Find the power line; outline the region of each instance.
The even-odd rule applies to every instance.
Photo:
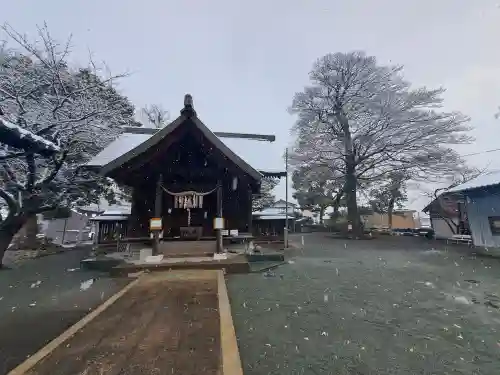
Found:
[[[500,148],[495,148],[497,149],[492,149],[479,152],[473,153],[462,155],[461,156],[463,157],[474,156],[488,153],[500,151]]]

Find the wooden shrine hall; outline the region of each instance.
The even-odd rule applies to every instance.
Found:
[[[221,139],[223,134],[218,136],[208,129],[197,116],[191,95],[186,95],[183,108],[178,118],[162,129],[138,128],[130,134],[125,133],[107,147],[86,165],[90,168],[97,168],[100,174],[113,179],[120,185],[132,187],[132,200],[131,213],[127,222],[127,240],[150,244],[164,254],[178,241],[204,241],[203,247],[214,253],[222,248],[222,222],[225,231],[252,233],[252,198],[259,193],[262,178],[280,178],[284,172],[273,173],[257,170],[229,148]],[[268,140],[273,141],[275,136],[261,136]],[[234,133],[223,133],[229,136]]]

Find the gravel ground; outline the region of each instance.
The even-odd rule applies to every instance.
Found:
[[[130,280],[122,279],[111,279],[99,273],[79,270],[79,261],[88,255],[88,249],[74,249],[63,253],[26,261],[12,269],[0,271],[0,374],[5,374],[62,332],[123,287]]]
[[[230,277],[228,284],[245,375],[346,374],[487,374],[500,375],[500,261],[492,258],[474,257],[469,249],[428,242],[422,239],[401,237],[360,241],[347,241],[328,238],[323,234],[309,234],[305,237],[305,248],[296,253],[289,263],[268,274],[235,275]]]

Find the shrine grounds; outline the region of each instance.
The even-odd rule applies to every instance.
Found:
[[[334,239],[324,234],[315,233],[304,235],[305,248],[292,252],[289,263],[270,272],[245,275],[230,275],[228,283],[234,321],[238,338],[244,373],[248,375],[387,374],[475,374],[494,375],[500,373],[500,259],[472,255],[474,250],[464,246],[449,246],[444,243],[409,237],[392,237],[358,241]],[[293,240],[300,242],[300,235]]]

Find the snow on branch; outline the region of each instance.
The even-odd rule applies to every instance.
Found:
[[[0,115],[0,142],[12,147],[25,150],[25,151],[39,153],[45,155],[51,155],[60,151],[60,147],[49,141],[9,121]]]
[[[0,187],[16,196],[17,192],[22,191],[25,202],[31,204],[30,213],[64,202],[70,202],[82,197],[93,199],[90,192],[98,194],[105,190],[108,183],[102,179],[83,176],[86,181],[94,180],[93,185],[86,183],[84,189],[78,185],[82,179],[79,168],[120,135],[123,127],[134,123],[134,109],[128,99],[119,94],[113,85],[116,80],[126,75],[110,75],[90,60],[86,68],[72,69],[67,62],[70,53],[71,37],[64,44],[53,39],[46,24],[39,28],[37,37],[34,41],[5,24],[0,27],[7,36],[9,44],[0,48],[0,104],[1,118],[0,137],[2,130],[18,133],[22,140],[34,140],[51,152],[34,155],[28,151],[34,150],[11,142],[0,146]]]

